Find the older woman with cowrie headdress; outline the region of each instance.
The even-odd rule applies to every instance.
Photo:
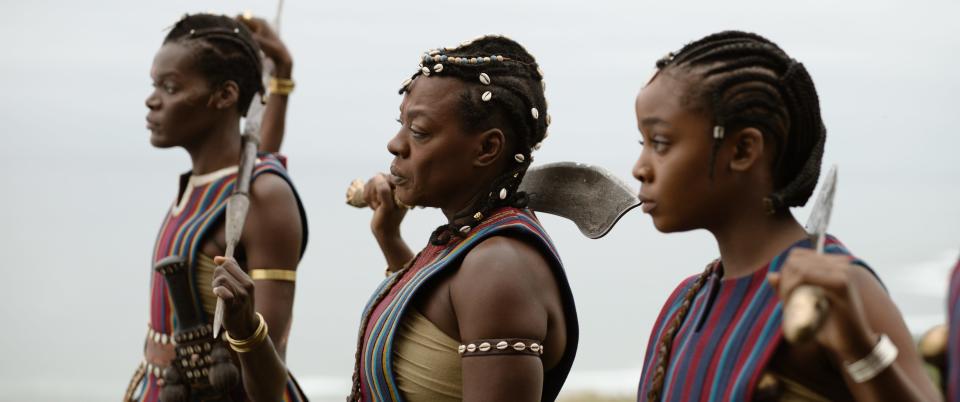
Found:
[[[388,175],[376,175],[365,184],[363,199],[374,211],[371,228],[387,261],[387,279],[381,284],[366,307],[361,324],[351,401],[448,401],[471,400],[554,401],[570,369],[578,342],[578,323],[572,295],[555,248],[532,212],[526,208],[526,195],[517,189],[549,125],[542,73],[533,56],[513,40],[500,36],[484,36],[457,46],[425,51],[415,74],[402,84],[398,133],[388,142],[387,150],[395,156]],[[439,208],[447,219],[429,237],[426,247],[414,255],[398,231],[408,205]]]

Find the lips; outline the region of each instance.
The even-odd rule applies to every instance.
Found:
[[[657,205],[655,201],[648,197],[642,194],[637,195],[641,202],[641,208],[644,213],[649,213],[655,209]]]
[[[157,129],[159,127],[159,123],[158,123],[153,120],[148,116],[146,119],[147,125],[146,123],[146,128],[149,130],[153,131]]]
[[[407,182],[406,178],[400,174],[398,168],[393,164],[391,164],[390,169],[390,179],[392,183],[396,186],[402,185]]]

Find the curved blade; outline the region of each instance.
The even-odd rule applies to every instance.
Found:
[[[599,238],[607,234],[623,215],[640,204],[635,191],[618,178],[605,169],[597,166],[573,162],[559,162],[530,167],[518,189],[526,192],[529,198],[528,206],[536,211],[557,215],[572,220],[586,237],[593,239]]]

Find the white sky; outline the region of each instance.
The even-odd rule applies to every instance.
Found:
[[[828,138],[825,162],[840,164],[839,190],[832,231],[880,272],[914,330],[921,330],[941,318],[948,266],[960,249],[960,166],[958,159],[960,35],[960,3],[949,1],[648,2],[644,1],[371,1],[331,2],[286,0],[282,33],[296,61],[285,151],[308,210],[312,237],[301,271],[289,362],[295,373],[304,378],[350,376],[357,320],[364,301],[378,282],[383,263],[368,232],[368,213],[342,207],[342,192],[351,179],[385,169],[390,159],[384,144],[395,131],[399,83],[413,72],[416,57],[427,48],[454,44],[482,33],[501,33],[517,39],[535,55],[546,72],[547,93],[554,125],[536,161],[574,160],[603,165],[634,185],[628,172],[639,152],[632,100],[658,57],[706,34],[723,29],[751,30],[769,37],[808,67],[818,87]],[[106,1],[94,2],[45,1],[5,2],[0,17],[0,36],[6,38],[0,57],[0,138],[8,151],[0,163],[0,273],[0,312],[7,322],[0,344],[0,399],[55,398],[58,392],[78,392],[90,401],[119,397],[139,356],[145,329],[150,250],[163,213],[174,195],[177,174],[190,167],[182,150],[158,151],[148,145],[143,101],[150,89],[149,66],[167,28],[185,12],[212,10],[234,14],[248,8],[272,17],[274,1]],[[665,236],[655,231],[647,218],[634,212],[602,241],[586,241],[570,223],[547,216],[543,219],[566,262],[580,307],[582,338],[576,373],[639,368],[648,331],[663,300],[680,278],[696,272],[717,253],[705,232]],[[403,228],[411,245],[421,245],[441,217],[434,211],[416,211]],[[70,379],[72,386],[48,387],[52,378]]]

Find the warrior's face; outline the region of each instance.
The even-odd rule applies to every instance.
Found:
[[[730,163],[730,153],[722,149],[716,156],[713,178],[710,174],[710,166],[713,143],[711,134],[712,126],[710,117],[703,110],[686,103],[690,79],[684,74],[671,74],[665,70],[639,93],[635,104],[638,126],[642,139],[643,149],[633,169],[633,174],[641,183],[640,196],[644,212],[650,214],[657,229],[663,232],[685,231],[700,228],[710,228],[736,207],[734,192],[741,188],[727,168]]]
[[[390,169],[391,177],[398,199],[409,205],[430,206],[444,209],[464,207],[476,196],[488,179],[497,173],[497,164],[503,152],[503,134],[499,134],[499,142],[491,159],[488,133],[469,133],[462,126],[460,98],[466,84],[454,78],[421,76],[408,86],[400,107],[400,130],[388,143],[387,150],[395,156]]]
[[[146,117],[147,127],[151,133],[150,141],[154,146],[162,148],[177,146],[188,147],[199,142],[211,133],[226,113],[231,113],[233,108],[223,108],[228,104],[235,104],[220,98],[231,96],[221,88],[214,90],[206,79],[195,66],[194,49],[181,43],[171,42],[161,47],[154,59],[150,74],[153,82],[153,89],[145,103],[149,110]]]

